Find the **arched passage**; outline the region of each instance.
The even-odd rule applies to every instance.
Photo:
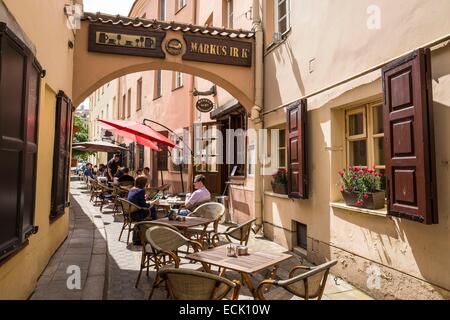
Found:
[[[254,89],[253,34],[239,31],[195,27],[186,25],[178,25],[146,20],[133,20],[122,17],[103,16],[88,14],[81,23],[81,29],[77,31],[74,60],[73,102],[77,106],[96,89],[106,83],[126,74],[137,72],[160,69],[183,72],[209,80],[226,90],[238,100],[249,112],[254,104]],[[127,46],[122,54],[112,53],[102,53],[89,51],[89,41],[93,41],[89,31],[92,26],[111,27],[115,34],[123,34],[153,32],[157,31],[164,34],[164,38],[159,45],[166,58],[151,57],[126,54]],[[240,59],[234,58],[237,63],[233,64],[233,56],[228,59],[230,64],[214,63],[214,55],[222,48],[224,53],[229,52],[234,53],[234,48],[240,45],[246,45],[250,47],[249,57],[251,66],[240,66]],[[204,61],[194,61],[182,59],[189,48],[185,35],[198,35],[199,40],[209,44],[203,52],[198,52],[199,59]],[[168,41],[176,40],[183,48],[177,55],[169,54],[166,46]],[[104,45],[106,49],[118,49],[113,46]],[[240,52],[236,51],[237,57]]]

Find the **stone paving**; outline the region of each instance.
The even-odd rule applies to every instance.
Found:
[[[68,238],[52,259],[39,281],[36,291],[31,299],[97,299],[120,300],[140,300],[147,299],[156,272],[151,271],[148,279],[143,271],[138,288],[134,287],[138,275],[141,255],[141,247],[132,245],[130,234],[130,244],[127,244],[127,231],[124,232],[119,242],[119,236],[122,226],[122,216],[113,214],[111,206],[106,206],[101,214],[98,206],[89,201],[89,197],[84,183],[75,181],[71,185],[72,206],[71,211],[71,230]],[[323,298],[325,300],[367,300],[373,299],[342,280],[329,275]],[[66,281],[67,277],[66,268],[72,263],[80,266],[82,275],[82,290],[67,290]],[[286,249],[266,239],[252,235],[248,245],[253,248],[277,252],[286,252]],[[298,256],[294,255],[291,259],[281,264],[277,274],[279,278],[286,279],[289,271],[294,265],[309,264]],[[282,289],[272,289],[268,295],[268,299],[297,299]],[[166,299],[166,293],[163,288],[155,290],[153,300]],[[248,289],[242,286],[240,300],[253,299]],[[255,275],[253,279],[255,284],[267,277],[270,271]],[[232,272],[227,272],[226,277],[232,280],[240,280],[239,274]],[[226,227],[221,225],[221,230]]]

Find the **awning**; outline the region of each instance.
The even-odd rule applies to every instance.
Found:
[[[111,143],[102,141],[90,141],[92,142],[75,143],[72,145],[72,149],[80,151],[91,152],[115,152],[126,151],[127,149]]]
[[[142,145],[148,146],[153,149],[159,151],[159,148],[153,143],[155,142],[159,144],[173,148],[177,145],[168,138],[156,131],[150,127],[141,123],[134,122],[130,121],[118,120],[109,120],[97,119],[100,125],[107,130],[124,137],[132,140]]]

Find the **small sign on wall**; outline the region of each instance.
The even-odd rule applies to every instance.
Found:
[[[204,99],[199,99],[197,102],[196,107],[199,111],[203,113],[207,113],[212,111],[214,107],[214,103],[209,99],[203,98]]]

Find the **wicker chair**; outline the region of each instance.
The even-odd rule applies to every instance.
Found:
[[[100,195],[102,194],[103,190],[101,185],[96,180],[92,179],[91,178],[90,186],[91,194],[90,201],[93,202],[91,201],[97,202]]]
[[[289,280],[263,280],[258,286],[256,292],[259,300],[265,300],[264,292],[265,286],[271,286],[280,287],[286,290],[292,294],[307,300],[314,299],[321,300],[325,288],[328,275],[331,268],[332,267],[337,264],[337,260],[333,260],[333,261],[325,263],[319,266],[315,267],[298,266],[293,268],[289,275]],[[299,271],[303,271],[300,275],[294,276]]]
[[[104,205],[108,203],[115,203],[117,197],[116,196],[114,192],[114,189],[108,186],[107,186],[100,184],[99,185],[99,186],[101,190],[101,194],[97,197],[101,199],[100,213],[101,211],[102,213]]]
[[[178,254],[178,250],[185,245],[191,245],[194,249],[195,252],[201,251],[203,248],[201,244],[195,241],[188,239],[178,232],[170,228],[162,226],[156,226],[148,229],[145,234],[146,240],[145,250],[153,255],[152,259],[154,263],[157,274],[155,277],[150,294],[148,299],[151,299],[155,288],[157,288],[161,282],[158,273],[162,268],[167,267],[167,257],[169,257],[169,263],[172,263],[172,267],[179,268],[181,263],[181,258]]]
[[[166,284],[167,289],[172,300],[221,300],[227,297],[230,292],[232,292],[231,300],[236,300],[238,299],[241,286],[238,281],[231,281],[219,276],[207,273],[182,269],[167,269],[159,272],[160,277]]]
[[[226,229],[226,231],[222,233],[215,233],[213,237],[212,238],[212,242],[214,246],[218,246],[219,244],[220,236],[225,236],[229,243],[233,241],[230,238],[240,241],[240,245],[247,245],[250,236],[250,232],[252,227],[252,225],[256,220],[257,219],[253,219],[243,224],[236,226],[232,226]]]
[[[146,221],[142,222],[139,222],[134,225],[134,229],[139,231],[139,236],[141,241],[142,247],[142,254],[141,259],[140,270],[136,281],[135,288],[137,288],[141,277],[142,272],[145,268],[147,277],[149,277],[149,268],[156,266],[154,258],[154,253],[152,249],[151,250],[151,245],[147,241],[146,232],[149,228],[157,226],[163,226],[178,232],[177,228],[169,224],[163,222],[153,221]]]
[[[190,215],[190,216],[215,219],[213,223],[205,227],[198,227],[190,228],[186,230],[186,234],[190,237],[196,237],[196,240],[202,241],[206,241],[209,245],[211,242],[211,238],[212,234],[216,234],[218,231],[218,227],[221,220],[225,212],[225,208],[222,204],[215,202],[209,202],[204,204],[197,207]]]
[[[121,198],[124,199],[127,197],[128,193],[128,191],[121,188],[119,188],[121,187],[116,185],[114,186],[113,187],[114,203],[114,207],[113,211],[114,215],[118,212],[119,212],[120,203],[119,199]]]
[[[129,244],[129,240],[131,231],[133,227],[133,223],[137,222],[132,220],[132,213],[142,210],[148,210],[148,208],[142,208],[132,203],[125,199],[121,198],[118,199],[122,210],[124,220],[121,232],[119,237],[119,241],[120,241],[124,230],[128,228],[127,244]]]

